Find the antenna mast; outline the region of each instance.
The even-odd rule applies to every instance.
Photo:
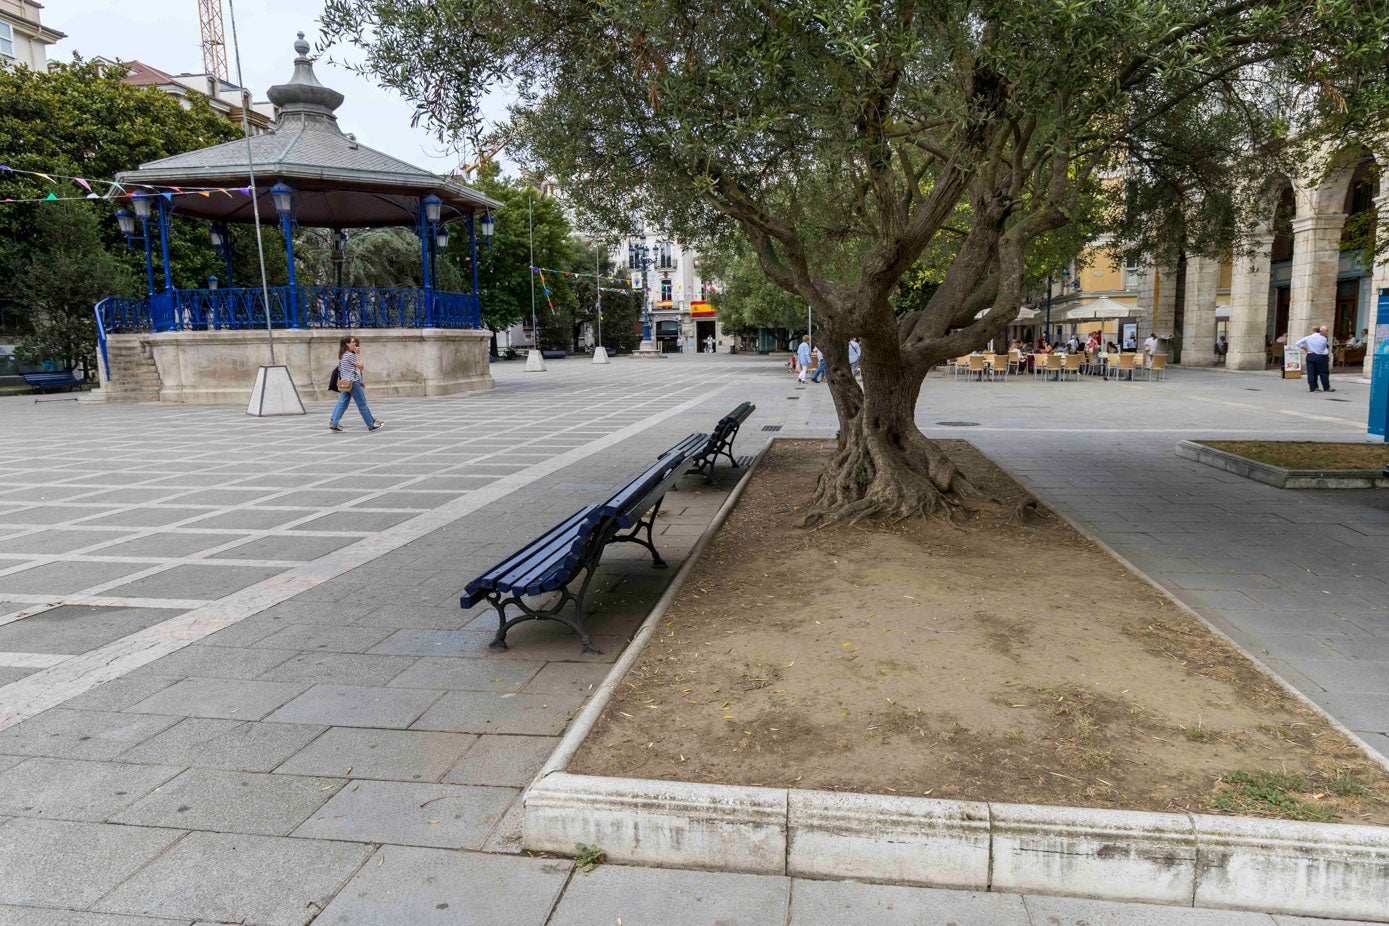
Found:
[[[223,21],[223,9],[222,0],[198,0],[203,65],[205,72],[225,82],[229,79]]]

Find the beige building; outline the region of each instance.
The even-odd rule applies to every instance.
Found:
[[[28,0],[0,0],[0,67],[11,67],[24,64],[35,70],[45,70],[47,66],[47,47],[64,38],[65,34],[41,25],[40,18],[41,4]]]
[[[656,232],[649,230],[620,240],[612,255],[617,263],[628,268],[634,288],[644,292],[651,319],[652,337],[664,353],[675,352],[683,341],[685,353],[703,352],[712,337],[716,352],[726,352],[733,342],[724,331],[716,310],[709,298],[713,284],[701,275],[699,254],[677,241],[664,238]]]
[[[212,108],[239,128],[242,124],[242,106],[250,106],[246,115],[253,135],[265,134],[277,118],[276,108],[269,102],[252,102],[250,91],[235,84],[207,73],[188,73],[173,75],[137,60],[119,62],[108,58],[98,57],[92,60],[100,66],[124,65],[129,71],[121,82],[135,86],[152,87],[178,99],[186,109],[194,95],[204,97]]]

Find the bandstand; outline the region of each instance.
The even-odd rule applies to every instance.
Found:
[[[339,337],[351,330],[369,346],[368,384],[373,396],[442,395],[492,387],[488,363],[490,335],[480,324],[476,251],[492,235],[492,211],[501,204],[478,192],[364,146],[340,129],[334,113],[345,97],[316,80],[307,43],[300,32],[292,79],[267,91],[280,116],[269,132],[147,163],[116,177],[128,193],[115,214],[128,240],[144,244],[147,292],[140,298],[110,297],[96,306],[102,387],[93,397],[109,401],[246,402],[259,367],[271,362],[287,366],[303,398],[326,398],[328,377],[336,362]],[[385,226],[412,227],[420,242],[422,286],[415,288],[359,288],[296,281],[294,229],[329,228],[335,260],[340,260],[349,229]],[[169,253],[170,227],[175,220],[202,222],[225,261],[227,280],[210,279],[204,290],[173,287]],[[288,257],[288,285],[262,288],[259,266],[233,267],[228,224],[257,222],[279,231],[264,236],[265,247],[284,246]],[[446,292],[434,286],[436,255],[459,225],[466,230],[471,260],[472,292]]]

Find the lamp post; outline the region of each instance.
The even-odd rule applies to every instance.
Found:
[[[214,223],[209,226],[210,241],[213,247],[223,259],[226,269],[226,285],[230,288],[233,284],[231,245],[228,227],[225,223]]]
[[[422,271],[424,306],[424,322],[427,327],[434,327],[434,301],[433,297],[434,275],[434,244],[435,230],[440,218],[442,202],[438,196],[432,192],[420,199],[420,226],[418,232],[421,238],[422,256]]]
[[[138,217],[138,203],[135,215],[123,207],[117,209],[115,215],[121,232],[126,239],[128,248],[138,238],[143,244],[146,258],[147,270],[147,295],[152,298],[154,294],[154,280],[152,262],[152,253],[149,239],[148,218],[149,209],[147,201],[144,205],[145,213],[143,217]],[[143,230],[138,237],[135,233],[135,224],[137,217],[141,224]]]
[[[629,268],[641,270],[643,316],[642,323],[642,340],[641,351],[655,350],[653,342],[648,293],[649,285],[649,271],[653,264],[651,248],[646,244],[644,232],[638,243],[629,243]]]
[[[345,260],[345,248],[349,235],[341,229],[334,229],[331,238],[331,258],[335,271],[335,284],[338,289],[342,289],[343,267]]]
[[[298,297],[292,235],[292,224],[293,190],[282,181],[278,181],[270,190],[273,204],[278,216],[287,251],[289,292],[287,322],[289,327],[300,328],[298,302]]]

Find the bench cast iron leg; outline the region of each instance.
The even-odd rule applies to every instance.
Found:
[[[668,566],[655,548],[652,533],[655,519],[665,496],[661,496],[652,507],[647,515],[643,516],[627,535],[614,535],[609,543],[630,542],[638,544],[649,550],[652,555],[654,568],[663,569]],[[644,531],[645,539],[640,536]]]
[[[566,625],[577,633],[584,653],[601,654],[594,646],[583,622],[583,604],[597,561],[596,556],[592,561],[581,566],[583,577],[577,593],[570,591],[568,586],[561,587],[558,599],[543,608],[533,608],[526,605],[519,596],[502,597],[501,593],[492,593],[486,598],[497,611],[499,620],[498,632],[488,648],[494,651],[504,651],[508,649],[506,637],[510,629],[517,624],[530,620],[553,620]],[[515,605],[522,613],[515,618],[507,619],[506,610],[509,605]],[[566,605],[572,602],[574,615],[570,619],[562,613]]]

